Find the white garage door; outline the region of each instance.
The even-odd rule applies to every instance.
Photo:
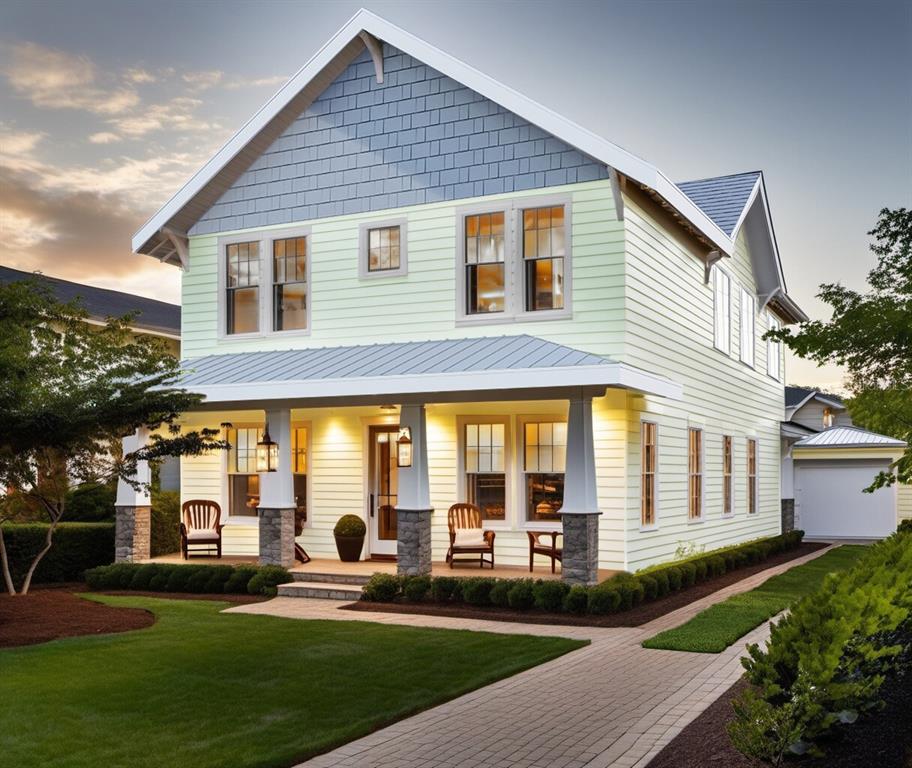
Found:
[[[872,481],[878,472],[887,468],[889,462],[831,461],[795,462],[796,527],[803,529],[808,537],[833,538],[881,538],[889,535],[896,529],[896,497],[894,488],[879,489],[872,494],[862,492]]]

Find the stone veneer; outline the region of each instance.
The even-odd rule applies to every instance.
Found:
[[[401,575],[422,575],[431,573],[432,565],[431,536],[431,516],[434,509],[416,510],[397,509],[397,572]]]
[[[258,508],[259,528],[259,565],[276,565],[288,568],[294,564],[294,524],[295,508]]]
[[[562,577],[565,582],[572,584],[592,585],[598,583],[598,529],[600,512],[593,513],[568,513],[562,515],[563,535]]]
[[[151,506],[117,506],[115,518],[115,562],[137,562],[151,558]]]
[[[781,532],[784,533],[794,530],[795,526],[795,499],[781,499]]]

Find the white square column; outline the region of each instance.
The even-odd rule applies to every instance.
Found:
[[[431,552],[431,516],[434,510],[431,506],[428,466],[425,405],[402,405],[400,412],[400,429],[407,427],[410,432],[412,459],[411,466],[398,468],[397,535],[397,572],[403,575],[415,575],[430,574],[432,565]]]
[[[151,469],[146,461],[138,461],[136,471],[132,478],[140,487],[136,488],[123,479],[118,479],[115,507],[115,562],[136,562],[151,558],[151,501],[149,488],[151,481]],[[141,427],[132,435],[125,436],[122,440],[122,449],[124,457],[148,445],[149,433],[147,428]]]
[[[271,439],[277,444],[278,458],[276,472],[260,472],[260,501],[257,509],[259,522],[259,564],[264,565],[278,565],[289,568],[294,562],[294,517],[296,508],[292,462],[291,414],[289,409],[266,410],[266,423]]]

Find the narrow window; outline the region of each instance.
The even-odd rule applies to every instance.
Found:
[[[823,418],[822,422],[825,429],[832,427],[834,423],[834,414],[833,410],[829,407],[824,407],[823,412]]]
[[[474,423],[464,425],[464,453],[465,483],[467,500],[480,508],[484,520],[502,521],[506,519],[505,430],[504,423]]]
[[[227,430],[227,439],[229,446],[228,458],[229,516],[256,516],[259,502],[259,476],[256,472],[256,445],[263,431],[257,427],[238,427]]]
[[[296,524],[307,522],[307,484],[308,458],[307,454],[308,434],[307,427],[295,426],[292,430],[292,466],[294,490],[296,509]]]
[[[523,256],[525,267],[525,310],[530,311],[564,309],[564,258],[566,254],[566,238],[563,206],[526,209],[522,212],[523,228]]]
[[[400,269],[400,226],[387,227],[368,229],[368,272],[375,273],[375,272],[394,271]]]
[[[526,513],[527,519],[531,521],[560,520],[560,511],[563,501],[564,478],[567,442],[567,426],[565,422],[527,422],[524,431],[524,462]]]
[[[273,244],[273,301],[274,331],[302,330],[307,328],[307,289],[306,274],[307,240],[303,237],[275,240]]]
[[[753,368],[755,361],[755,297],[742,288],[741,295],[740,346],[740,360]]]
[[[466,314],[471,315],[505,312],[505,264],[504,211],[466,216],[464,222],[466,286]]]
[[[767,354],[767,374],[777,380],[781,380],[781,342],[774,339],[768,339]],[[777,331],[781,328],[778,320],[770,315],[769,318],[769,331]]]
[[[240,334],[257,332],[259,328],[258,316],[259,312],[259,267],[260,263],[259,242],[255,241],[228,245],[226,253],[226,278],[227,334]]]
[[[717,267],[713,267],[714,304],[714,343],[716,348],[726,353],[730,353],[731,339],[731,288],[729,275]]]
[[[641,458],[641,526],[648,527],[655,525],[656,519],[656,478],[657,456],[657,424],[644,421],[641,427],[642,453]]]
[[[722,474],[723,490],[723,507],[722,512],[724,516],[731,516],[733,508],[733,480],[732,473],[733,465],[732,444],[732,436],[725,435],[722,439],[722,464],[723,470]]]
[[[758,497],[757,499],[757,439],[747,439],[747,481],[748,485],[747,489],[748,511],[749,515],[757,512]]]
[[[700,519],[702,514],[703,471],[702,440],[702,430],[697,428],[689,428],[688,462],[689,484],[689,519],[694,520]]]

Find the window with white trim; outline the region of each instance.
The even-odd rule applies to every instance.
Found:
[[[299,330],[307,330],[307,237],[294,237],[273,240],[273,331]]]
[[[755,332],[756,300],[752,294],[742,288],[740,296],[740,360],[753,368],[755,362]]]
[[[564,205],[526,209],[522,211],[523,233],[523,252],[525,288],[525,311],[534,311],[564,308],[564,263],[566,240],[564,220]]]
[[[256,517],[260,494],[259,479],[256,469],[256,445],[262,436],[262,428],[257,426],[238,426],[227,429],[226,439],[229,444],[228,457],[228,468],[229,516],[237,516]]]
[[[482,519],[488,521],[504,521],[506,517],[506,423],[485,423],[469,422],[464,425],[463,434],[464,462],[466,500],[481,509]]]
[[[567,443],[567,422],[540,421],[525,422],[523,435],[526,518],[530,522],[560,520],[560,511],[563,501]]]
[[[259,332],[259,309],[260,245],[259,241],[231,243],[226,248],[226,280],[225,284],[226,294],[226,333],[230,335]]]
[[[723,435],[722,440],[722,512],[723,516],[731,516],[733,512],[733,440],[731,436],[727,435]]]
[[[688,428],[688,516],[690,520],[699,520],[702,516],[703,486],[703,430],[698,428]]]
[[[778,381],[781,381],[781,342],[775,339],[767,339],[767,374]],[[770,331],[778,331],[781,327],[778,319],[768,313],[768,326]]]
[[[481,315],[504,312],[506,307],[505,211],[489,212],[465,216],[464,223],[465,283],[466,315]]]
[[[656,497],[657,485],[656,481],[657,463],[657,425],[653,422],[643,421],[641,427],[641,527],[653,527],[656,523]]]
[[[726,353],[730,353],[731,345],[731,281],[729,275],[715,265],[713,271],[714,315],[714,344],[716,348]]]
[[[756,439],[748,438],[746,443],[747,447],[747,510],[749,514],[755,514],[758,510],[758,476],[757,451],[758,447]]]

